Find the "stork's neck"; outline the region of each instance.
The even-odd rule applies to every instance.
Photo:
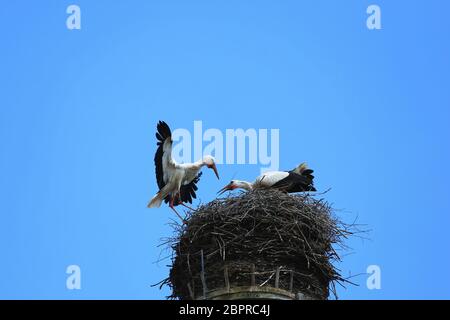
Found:
[[[253,184],[249,182],[245,181],[237,181],[234,183],[238,186],[236,187],[249,191],[253,190]]]
[[[206,165],[203,160],[199,160],[195,162],[190,164],[188,164],[185,166],[189,168],[189,169],[198,171],[203,168],[202,167]]]

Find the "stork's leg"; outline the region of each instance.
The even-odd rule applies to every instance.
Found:
[[[197,210],[187,205],[180,201],[179,204],[180,205],[181,205],[187,208],[192,211],[197,211]]]
[[[181,199],[181,197],[180,193],[178,193],[176,198],[177,200],[177,204],[180,205],[185,206],[183,207],[187,208],[192,211],[196,211],[198,210],[194,209],[191,207],[185,204],[184,203]]]
[[[186,223],[185,219],[181,217],[181,216],[177,211],[174,206],[174,196],[172,196],[170,201],[169,206],[176,214],[181,220],[184,224]]]

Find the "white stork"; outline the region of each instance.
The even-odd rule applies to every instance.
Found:
[[[192,198],[196,198],[197,184],[202,173],[200,171],[204,165],[213,170],[219,180],[219,175],[216,167],[215,160],[212,156],[206,156],[201,160],[194,163],[178,164],[172,158],[172,144],[171,131],[168,125],[162,121],[158,122],[156,136],[158,140],[157,144],[158,148],[154,157],[156,178],[159,190],[149,203],[147,208],[156,208],[161,206],[162,202],[169,203],[169,207],[184,221],[174,207],[178,205],[182,205],[190,209],[190,207],[184,204],[185,202],[192,203]]]
[[[276,189],[290,193],[310,191],[316,191],[313,181],[315,177],[311,174],[315,172],[307,167],[306,163],[303,163],[291,171],[277,171],[267,172],[257,178],[253,183],[239,180],[233,180],[227,185],[219,191],[219,195],[225,192],[240,188],[249,191],[256,189]]]

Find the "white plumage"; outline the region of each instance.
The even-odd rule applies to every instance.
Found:
[[[279,171],[270,171],[272,172],[267,172],[263,174],[256,178],[254,183],[252,184],[260,187],[269,188],[278,182],[288,177],[289,176],[289,172]]]
[[[183,203],[192,203],[192,199],[196,197],[197,188],[196,184],[199,180],[201,175],[201,169],[205,166],[213,170],[218,178],[219,178],[214,158],[206,155],[203,159],[193,163],[180,164],[176,163],[172,157],[172,146],[171,131],[168,125],[164,122],[160,121],[157,126],[157,132],[156,136],[158,140],[158,148],[155,155],[155,170],[157,182],[159,189],[158,193],[152,198],[148,205],[149,208],[155,208],[160,207],[163,201],[168,202],[171,209],[182,219],[173,206],[182,205],[192,209]]]

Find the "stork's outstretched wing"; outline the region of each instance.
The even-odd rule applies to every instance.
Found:
[[[164,187],[167,182],[168,171],[175,169],[175,165],[173,160],[171,156],[172,150],[172,144],[171,131],[168,125],[164,121],[160,121],[157,125],[157,130],[156,137],[158,141],[157,143],[158,147],[154,157],[156,178],[158,186],[160,190]]]
[[[189,203],[192,204],[193,199],[196,199],[196,192],[198,189],[197,185],[196,185],[199,181],[202,174],[202,172],[200,172],[196,177],[196,178],[189,183],[181,186],[180,191],[180,198],[181,202],[185,203]],[[171,196],[169,195],[164,199],[165,203],[167,203],[171,200]],[[177,201],[180,199],[175,199],[174,204],[176,206],[178,205],[180,201]]]

